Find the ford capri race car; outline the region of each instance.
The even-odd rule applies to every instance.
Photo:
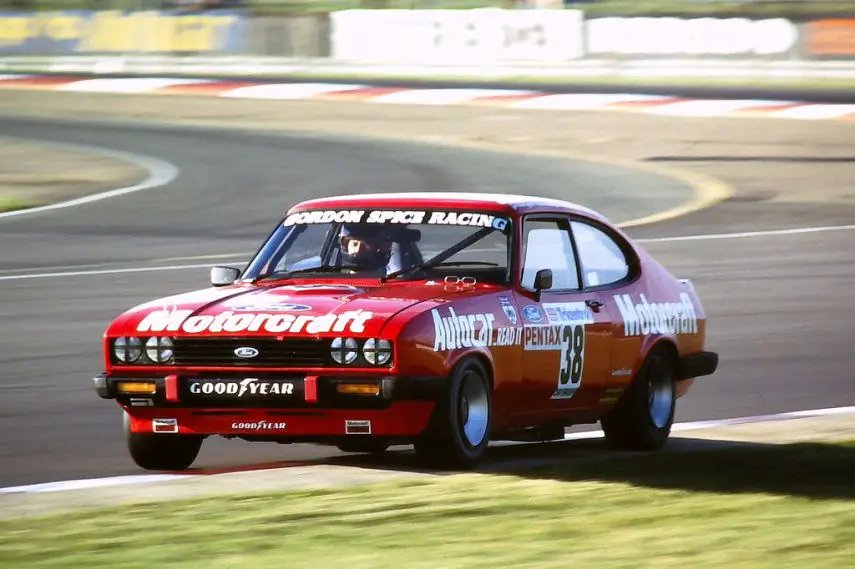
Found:
[[[489,440],[543,441],[562,439],[567,425],[599,422],[612,448],[654,450],[662,448],[670,434],[677,399],[687,393],[696,378],[715,373],[719,356],[705,349],[706,314],[690,280],[676,278],[599,213],[571,203],[527,196],[427,193],[333,197],[302,202],[287,212],[245,268],[212,267],[210,288],[154,300],[123,313],[110,324],[103,337],[105,371],[94,378],[97,394],[122,406],[129,452],[136,464],[145,469],[182,470],[194,463],[204,439],[212,435],[281,443],[312,442],[354,452],[381,452],[393,445],[413,445],[418,456],[433,467],[472,468],[483,459]]]

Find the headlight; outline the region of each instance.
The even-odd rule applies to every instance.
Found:
[[[330,352],[332,357],[335,362],[341,364],[341,363],[350,364],[354,362],[358,355],[358,345],[355,339],[351,338],[336,338],[332,340],[330,347]]]
[[[170,337],[150,337],[145,343],[146,355],[153,363],[162,364],[169,362],[172,358],[174,353],[174,344]]]
[[[113,344],[113,354],[118,360],[124,363],[132,363],[138,360],[142,354],[142,341],[136,337],[118,337]]]
[[[367,362],[373,365],[385,365],[390,359],[392,355],[392,345],[388,340],[371,338],[365,341],[363,348],[363,353]]]

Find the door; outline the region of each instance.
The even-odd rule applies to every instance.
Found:
[[[577,256],[571,233],[570,219],[564,217],[536,215],[523,219],[523,240],[520,302],[523,331],[523,382],[531,398],[532,409],[539,417],[548,418],[566,414],[570,410],[595,406],[601,397],[607,381],[611,363],[612,320],[608,309],[599,292],[584,290]],[[536,272],[543,268],[552,269],[553,286],[537,295],[533,285]]]
[[[623,319],[618,301],[620,291],[638,276],[639,262],[630,244],[621,236],[606,226],[596,221],[584,218],[575,218],[571,222],[574,244],[578,255],[583,291],[597,297],[610,311],[609,317],[612,322],[610,350],[611,356],[606,375],[603,396],[600,402],[604,404],[613,403],[632,380],[632,370],[638,354],[638,344],[623,337]]]

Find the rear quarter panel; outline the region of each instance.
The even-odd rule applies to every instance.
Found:
[[[639,250],[642,266],[642,273],[639,279],[625,287],[608,292],[605,296],[615,323],[614,332],[612,366],[613,374],[612,381],[616,386],[627,387],[637,373],[651,349],[661,343],[671,344],[679,357],[705,350],[707,318],[701,299],[691,286],[683,283],[644,250]],[[692,384],[690,380],[678,383],[677,395],[681,397],[688,391]]]

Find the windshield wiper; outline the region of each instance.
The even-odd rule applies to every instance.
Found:
[[[253,282],[258,282],[262,280],[281,278],[281,279],[288,278],[298,274],[309,273],[338,273],[344,270],[366,270],[360,267],[350,265],[334,266],[325,265],[316,267],[306,268],[289,271],[278,271],[260,275],[253,280]]]
[[[428,262],[415,265],[387,274],[382,280],[386,280],[417,271],[438,267],[448,267],[472,265],[499,267],[497,263],[477,261],[449,261],[437,263],[433,262]]]

